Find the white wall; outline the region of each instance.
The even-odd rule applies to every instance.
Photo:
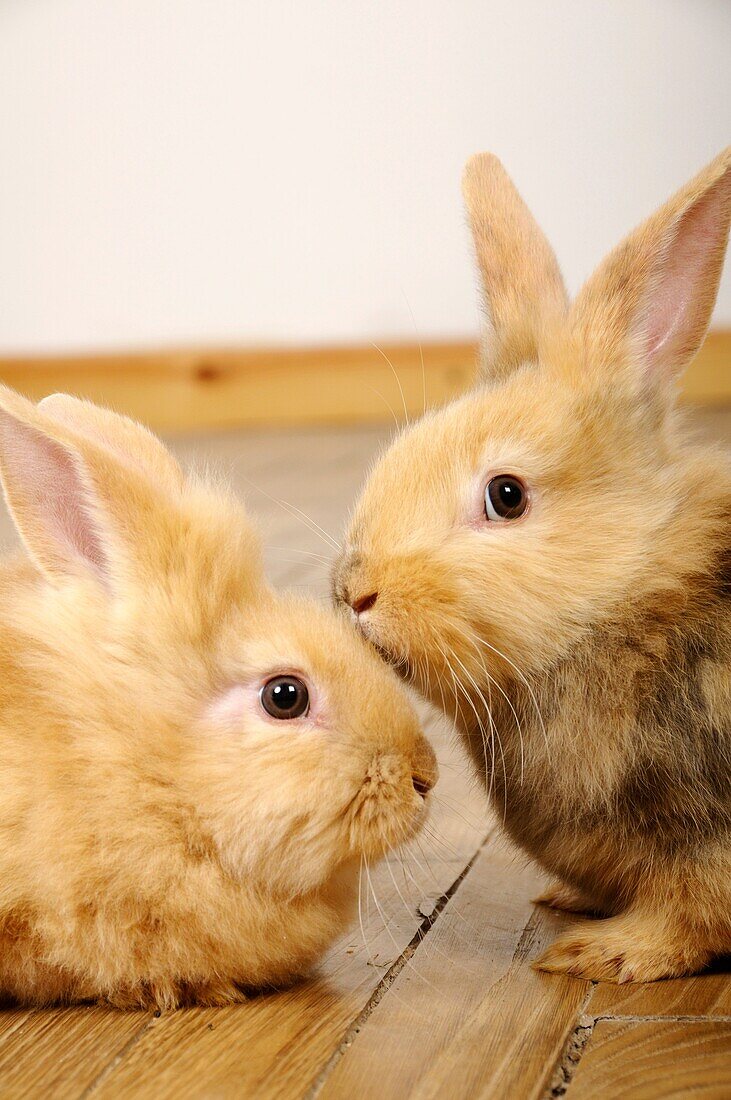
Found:
[[[0,0],[0,352],[190,342],[278,343],[413,338],[415,325],[421,338],[470,334],[476,329],[476,298],[459,191],[460,168],[469,153],[486,147],[500,154],[555,244],[572,290],[619,237],[731,139],[731,4],[726,0],[370,0]],[[731,270],[724,281],[715,323],[731,324]]]

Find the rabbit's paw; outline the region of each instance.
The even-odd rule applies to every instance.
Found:
[[[142,981],[132,986],[119,988],[105,997],[103,1002],[116,1008],[125,1010],[134,1009],[162,1012],[174,1010],[183,1007],[219,1007],[241,1002],[247,999],[246,993],[237,983],[224,979],[194,982],[171,978],[172,979],[153,982]]]
[[[534,904],[541,905],[563,911],[577,913],[586,913],[595,911],[595,907],[587,896],[580,891],[557,880],[538,896],[532,899]]]
[[[186,998],[186,1002],[200,1007],[221,1007],[246,1001],[247,995],[243,988],[235,982],[221,978],[198,984],[191,987]]]
[[[598,981],[617,983],[652,981],[665,978],[679,977],[701,969],[710,960],[707,953],[693,947],[688,943],[663,934],[651,918],[631,918],[628,914],[624,916],[591,922],[583,922],[552,944],[535,965],[537,969]]]

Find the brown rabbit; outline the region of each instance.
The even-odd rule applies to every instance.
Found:
[[[0,389],[0,473],[8,504],[32,559],[7,561],[0,568],[0,994],[28,1003],[102,999],[119,1006],[173,1007],[184,1002],[219,1004],[242,999],[246,989],[287,982],[307,969],[342,930],[354,911],[361,858],[377,858],[420,828],[435,775],[434,758],[400,685],[346,622],[311,601],[275,594],[264,580],[259,541],[238,504],[224,492],[184,477],[175,460],[153,436],[129,420],[60,394],[35,407],[9,391]]]
[[[473,392],[403,432],[371,472],[334,574],[335,597],[351,607],[363,633],[435,703],[453,715],[510,835],[559,880],[541,901],[561,908],[602,914],[606,919],[580,922],[552,946],[539,963],[545,969],[611,981],[643,981],[693,972],[731,949],[731,468],[726,455],[693,439],[675,402],[676,381],[703,341],[716,295],[731,215],[731,150],[727,150],[612,252],[570,306],[550,247],[498,161],[485,153],[468,162],[464,184],[487,310],[481,380]]]

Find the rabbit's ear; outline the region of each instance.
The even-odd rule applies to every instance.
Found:
[[[638,228],[607,257],[581,291],[571,311],[571,327],[579,337],[590,370],[601,373],[598,380],[605,383],[609,372],[623,372],[634,390],[673,392],[671,384],[696,354],[706,333],[718,289],[731,217],[731,146]]]
[[[155,538],[149,533],[160,529],[161,492],[140,470],[85,435],[74,433],[10,390],[0,388],[0,477],[10,512],[30,554],[42,571],[51,577],[90,574],[111,590],[149,570],[155,550]]]
[[[473,156],[467,163],[463,178],[463,192],[469,218],[481,278],[486,314],[482,353],[482,371],[485,379],[501,379],[522,363],[537,359],[545,330],[566,314],[567,300],[565,288],[553,250],[498,159],[490,154],[484,153]]]
[[[67,394],[57,393],[44,398],[39,404],[39,409],[62,425],[91,439],[96,440],[128,461],[144,470],[150,478],[172,489],[179,489],[183,483],[183,474],[177,462],[161,442],[146,428],[129,418]]]

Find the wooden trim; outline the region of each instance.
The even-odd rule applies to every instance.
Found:
[[[378,422],[403,419],[403,403],[394,372],[398,375],[409,415],[422,411],[424,402],[420,348],[410,345],[384,345],[381,353],[371,346],[268,350],[210,349],[55,358],[0,359],[0,380],[34,399],[62,389],[128,413],[160,431],[221,428],[243,425]],[[441,404],[467,388],[473,375],[474,345],[466,343],[431,344],[424,348],[424,374],[429,405]]]
[[[718,405],[731,404],[731,330],[717,330],[709,333],[704,344],[688,370],[683,383],[683,393],[689,401],[705,404]]]
[[[221,428],[241,426],[380,422],[403,419],[404,403],[411,417],[424,409],[424,388],[428,406],[439,405],[465,391],[473,379],[476,351],[474,342],[442,342],[423,345],[403,344],[376,346],[265,350],[197,349],[55,357],[0,358],[0,381],[37,400],[51,392],[68,391],[123,411],[161,431]],[[709,404],[731,403],[731,330],[711,333],[685,378],[684,393],[688,400]]]

